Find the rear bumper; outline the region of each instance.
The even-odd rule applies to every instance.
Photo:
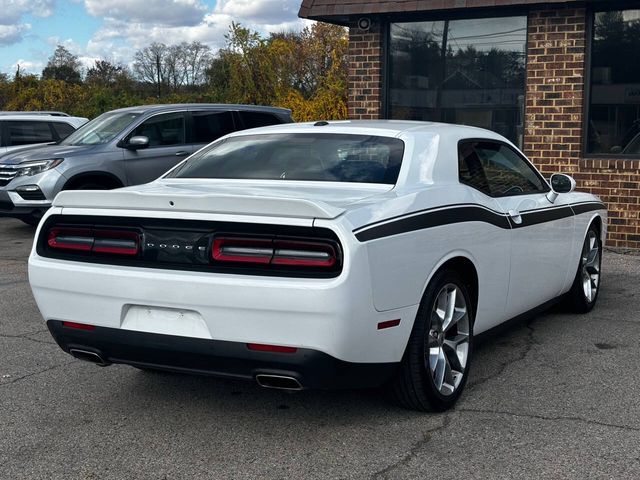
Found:
[[[106,362],[173,371],[252,380],[259,374],[281,375],[296,378],[303,388],[316,389],[349,388],[362,388],[383,385],[393,374],[399,363],[355,363],[339,360],[325,353],[300,347],[295,353],[274,353],[249,350],[245,343],[174,336],[122,330],[115,328],[98,327],[90,331],[64,327],[61,321],[49,320],[47,326],[59,346],[68,353],[73,348],[97,353]]]

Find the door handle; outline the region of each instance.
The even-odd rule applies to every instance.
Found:
[[[513,210],[509,210],[508,214],[515,224],[519,224],[518,225],[522,223],[522,219],[521,215],[519,211],[515,209],[511,209]]]
[[[175,153],[175,156],[185,156],[189,154],[189,152],[187,151],[179,151]]]

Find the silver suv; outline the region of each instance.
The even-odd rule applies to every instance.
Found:
[[[22,112],[0,111],[0,156],[12,151],[23,150],[28,146],[46,143],[55,143],[65,138],[89,120],[83,117],[74,117],[58,112]]]
[[[218,104],[176,104],[132,107],[111,111],[97,117],[55,145],[41,147],[0,157],[0,215],[18,218],[26,223],[36,225],[59,191],[71,189],[110,189],[149,182],[157,178],[187,156],[219,137],[234,131],[268,125],[292,122],[290,111],[282,108]]]

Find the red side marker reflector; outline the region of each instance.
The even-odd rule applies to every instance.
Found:
[[[82,330],[91,331],[97,328],[93,325],[83,324],[73,322],[69,322],[63,321],[62,324],[63,327],[72,328]]]
[[[400,319],[396,319],[392,320],[385,321],[378,323],[377,328],[379,330],[385,329],[398,326],[400,323]]]
[[[247,347],[249,350],[266,352],[285,353],[293,353],[297,352],[297,347],[281,346],[261,344],[249,343],[248,342]]]

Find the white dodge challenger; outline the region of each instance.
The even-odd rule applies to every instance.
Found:
[[[256,380],[263,387],[290,389],[359,387],[385,385],[400,405],[417,410],[443,410],[455,404],[469,375],[474,335],[562,300],[575,311],[588,312],[595,304],[599,290],[601,257],[607,222],[606,207],[593,195],[575,192],[573,178],[556,173],[548,183],[516,147],[500,135],[477,128],[431,123],[396,121],[349,121],[280,125],[231,134],[207,146],[152,183],[113,191],[67,191],[60,193],[39,226],[29,262],[29,277],[34,296],[53,337],[65,352],[100,365],[122,363],[145,369],[160,369]]]

